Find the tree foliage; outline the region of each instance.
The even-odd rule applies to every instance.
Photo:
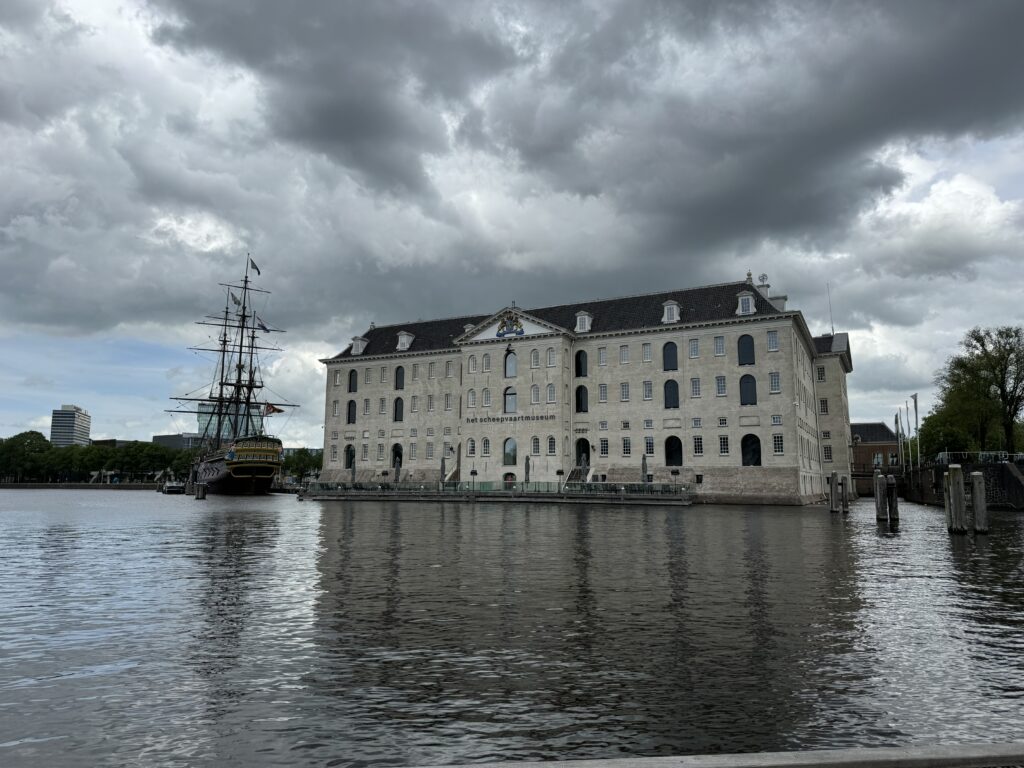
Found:
[[[288,455],[284,461],[284,469],[286,473],[295,477],[301,482],[308,476],[318,473],[322,467],[322,455],[311,453],[307,448],[302,448]]]
[[[933,411],[925,419],[921,429],[922,448],[930,455],[943,450],[972,451],[1001,449],[1014,454],[1017,444],[1017,423],[1024,408],[1024,328],[1004,326],[990,329],[976,328],[969,330],[961,343],[962,352],[951,357],[936,376],[940,399]]]

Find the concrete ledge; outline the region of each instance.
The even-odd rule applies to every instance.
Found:
[[[691,499],[672,495],[660,496],[588,495],[556,494],[552,493],[536,494],[491,493],[485,494],[450,494],[432,493],[426,494],[376,492],[356,492],[343,494],[313,493],[299,498],[314,501],[374,501],[460,503],[516,503],[584,504],[601,505],[641,506],[688,506],[692,503]]]
[[[632,758],[620,758],[600,760],[483,763],[473,764],[471,768],[1002,768],[1009,766],[1024,766],[1024,741],[1015,743],[887,748],[860,748],[848,749],[668,757]],[[448,766],[444,768],[470,768],[466,767]]]

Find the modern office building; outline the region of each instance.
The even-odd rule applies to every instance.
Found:
[[[51,444],[56,447],[65,447],[73,445],[90,445],[91,418],[88,412],[76,405],[68,404],[63,404],[60,409],[52,410],[50,437]]]
[[[853,370],[848,341],[815,341],[799,311],[786,309],[786,296],[772,295],[765,281],[756,286],[748,273],[747,280],[683,290],[530,309],[504,307],[496,313],[371,327],[337,356],[320,361],[327,366],[323,480],[375,480],[387,477],[418,481],[457,480],[491,483],[521,481],[688,482],[699,500],[804,504],[821,499],[832,468],[849,475],[848,450],[836,451],[835,434],[849,435],[844,378]],[[834,446],[827,460],[823,453],[825,443]]]
[[[174,450],[191,450],[201,447],[202,443],[202,435],[198,433],[176,433],[178,434],[154,435],[151,442]]]

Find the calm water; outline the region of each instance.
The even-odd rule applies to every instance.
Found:
[[[312,503],[289,498],[193,500],[147,492],[0,491],[0,765],[399,765],[508,759],[569,758],[1014,740],[1024,731],[1024,516],[998,513],[990,537],[952,539],[937,510],[905,505],[898,536],[878,529],[869,500],[845,518],[817,509],[703,507],[650,509]]]

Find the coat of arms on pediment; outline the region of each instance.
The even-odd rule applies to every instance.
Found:
[[[502,338],[509,336],[522,336],[525,332],[523,325],[518,315],[512,312],[507,312],[500,319],[495,337]]]

